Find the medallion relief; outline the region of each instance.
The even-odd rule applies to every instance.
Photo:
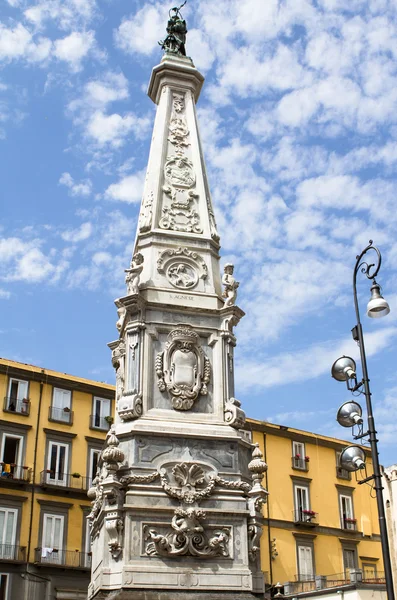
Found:
[[[161,252],[157,262],[157,268],[158,272],[166,275],[167,279],[174,287],[186,290],[194,288],[201,279],[205,279],[208,274],[208,269],[206,264],[202,257],[197,253],[186,248],[179,248],[175,249],[169,249]]]

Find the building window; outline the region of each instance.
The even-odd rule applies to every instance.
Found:
[[[377,578],[377,567],[375,563],[366,563],[362,562],[363,579],[364,581],[368,582],[368,580],[376,580]]]
[[[8,592],[9,576],[8,574],[0,573],[0,600],[8,600],[9,598]]]
[[[336,477],[340,479],[351,480],[351,473],[340,466],[340,462],[341,452],[336,452]]]
[[[357,553],[355,548],[343,548],[343,566],[346,580],[350,578],[350,569],[354,569],[357,568]]]
[[[299,581],[309,581],[314,580],[314,571],[313,550],[313,546],[299,543],[297,546],[297,555],[298,573],[298,577]]]
[[[27,469],[24,468],[23,463],[23,456],[24,438],[23,436],[10,433],[3,433],[1,444],[0,456],[1,476],[2,478],[6,478],[22,480],[28,479],[29,474]]]
[[[95,397],[93,399],[93,413],[91,416],[91,428],[99,429],[106,431],[109,429],[111,421],[111,403],[110,399]]]
[[[311,523],[313,520],[316,514],[315,512],[311,510],[310,505],[309,486],[295,483],[294,486],[294,523]]]
[[[88,488],[90,488],[95,477],[97,472],[99,458],[101,453],[101,450],[94,448],[89,448],[89,453],[88,476]]]
[[[10,378],[8,390],[8,393],[5,399],[4,408],[5,411],[28,415],[29,413],[29,408],[30,404],[28,396],[28,391],[29,381]]]
[[[68,481],[69,446],[68,444],[54,441],[49,441],[48,447],[47,470],[46,482],[55,485],[66,486]]]
[[[41,550],[41,562],[46,562],[60,564],[64,563],[63,551],[64,529],[64,516],[60,515],[44,513],[43,516],[43,530]]]
[[[84,546],[83,565],[88,568],[91,568],[91,555],[92,557],[91,548],[91,541],[90,526],[88,518],[85,513],[83,516],[85,526],[84,539]]]
[[[70,390],[66,390],[54,387],[53,390],[52,404],[49,410],[49,421],[56,421],[68,424],[72,424],[73,419],[72,418],[73,414],[71,410],[71,406],[72,394]]]
[[[340,493],[339,496],[341,527],[342,529],[351,530],[356,530],[356,520],[354,517],[352,496],[349,494]]]
[[[295,469],[306,471],[308,470],[309,462],[309,458],[305,452],[305,444],[300,442],[292,441],[292,468]]]
[[[11,560],[16,558],[16,533],[18,514],[18,510],[10,508],[0,507],[0,559],[6,559]]]

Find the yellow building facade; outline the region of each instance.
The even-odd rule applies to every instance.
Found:
[[[95,475],[100,452],[114,414],[114,386],[0,358],[0,392],[4,398],[0,426],[0,600],[42,600],[48,597],[61,600],[81,600],[86,597],[91,562],[87,518],[91,507],[87,492]],[[358,485],[356,478],[339,467],[338,457],[346,442],[296,429],[248,419],[246,429],[253,442],[258,443],[268,467],[264,484],[269,493],[268,502],[263,509],[264,526],[261,541],[261,560],[268,584],[298,582],[297,592],[308,589],[316,576],[347,578],[351,568],[360,568],[369,576],[379,577],[383,571],[376,501],[368,485]],[[366,449],[368,476],[372,473],[370,450]]]
[[[95,475],[98,458],[109,428],[114,407],[114,387],[37,367],[0,359],[0,393],[4,398],[0,426],[0,599],[5,600],[60,598],[64,600],[76,600],[86,597],[90,567],[90,552],[87,523],[90,506],[86,493]]]
[[[248,426],[252,433],[252,441],[258,443],[268,465],[265,486],[269,493],[268,502],[264,507],[264,527],[261,542],[261,554],[262,566],[270,584],[290,582],[300,582],[288,588],[296,593],[314,588],[315,576],[322,576],[337,580],[349,579],[350,569],[362,569],[365,579],[382,579],[383,569],[376,500],[374,492],[367,484],[359,485],[355,475],[340,468],[339,459],[341,450],[352,443],[284,426],[249,419]],[[372,475],[371,451],[365,448],[367,475]]]

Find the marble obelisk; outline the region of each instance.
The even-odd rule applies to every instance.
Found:
[[[244,314],[236,305],[237,287],[232,265],[226,265],[221,279],[219,263],[219,240],[200,141],[195,107],[204,79],[184,52],[186,25],[176,8],[168,23],[162,62],[152,70],[148,93],[157,108],[133,258],[126,272],[127,295],[117,299],[119,339],[109,344],[116,373],[116,419],[108,435],[93,488],[88,492],[91,499],[92,573],[88,599],[136,600],[251,599],[263,596],[264,580],[260,565],[261,507],[267,496],[261,482],[266,467],[259,450],[248,442],[241,431],[246,417],[234,395],[234,328]]]

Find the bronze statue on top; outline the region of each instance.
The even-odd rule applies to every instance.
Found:
[[[170,9],[169,14],[170,17],[167,26],[167,36],[164,41],[160,41],[159,43],[164,51],[167,52],[186,56],[185,45],[187,29],[186,22],[182,17],[180,10],[186,3],[186,0],[181,6]]]

